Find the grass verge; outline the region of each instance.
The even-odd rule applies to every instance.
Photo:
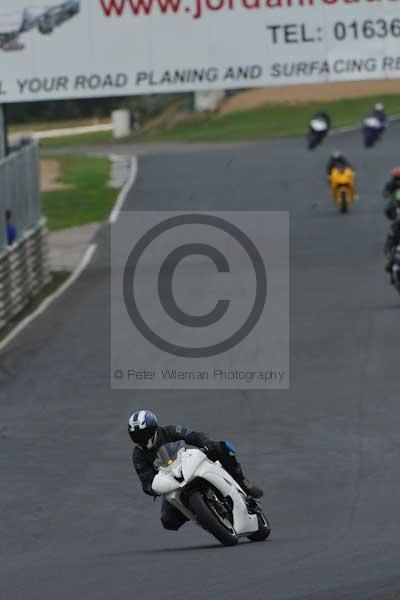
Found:
[[[305,135],[310,117],[319,110],[325,110],[331,114],[333,127],[349,126],[361,123],[362,119],[370,112],[376,102],[380,101],[384,102],[388,114],[400,114],[400,95],[388,95],[386,96],[374,96],[336,101],[301,104],[291,104],[267,105],[258,109],[231,113],[223,116],[215,115],[195,115],[172,127],[168,127],[165,123],[151,127],[145,131],[126,138],[122,143],[138,142],[179,141],[187,142],[204,141],[238,141],[297,136]],[[72,138],[59,138],[42,141],[43,148],[53,148],[65,146],[111,142],[112,138],[111,133],[102,133]]]
[[[115,143],[112,136],[112,132],[94,132],[96,133],[83,134],[45,139],[40,141],[40,145],[43,150],[52,149],[90,145],[96,145],[107,144],[112,142]]]
[[[53,158],[60,162],[61,174],[60,183],[68,185],[71,189],[43,192],[43,203],[44,213],[48,220],[48,228],[53,231],[105,220],[112,209],[115,203],[119,191],[108,187],[110,175],[110,164],[107,158],[88,157],[73,155],[61,155]]]

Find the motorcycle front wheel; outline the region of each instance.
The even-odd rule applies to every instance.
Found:
[[[341,191],[341,196],[340,209],[342,214],[346,214],[348,211],[348,199],[347,194],[344,190],[342,193]]]
[[[364,146],[367,148],[372,148],[375,144],[377,140],[377,137],[375,133],[370,132],[366,131],[368,132],[364,132]]]
[[[197,490],[191,494],[189,502],[191,510],[195,514],[200,525],[210,533],[225,546],[235,546],[238,542],[238,537],[229,518],[223,503],[216,493],[212,490]]]
[[[270,536],[271,532],[271,527],[269,522],[267,518],[262,511],[257,514],[259,526],[259,530],[254,533],[247,536],[250,541],[258,542],[266,540]]]
[[[322,143],[323,139],[323,137],[313,132],[310,132],[307,137],[307,146],[310,151],[315,149]]]

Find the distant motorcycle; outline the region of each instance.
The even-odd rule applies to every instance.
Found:
[[[252,541],[263,541],[269,537],[271,530],[269,523],[258,501],[247,496],[239,485],[223,468],[219,462],[212,462],[202,450],[190,447],[181,441],[163,445],[159,450],[154,465],[158,471],[152,483],[153,490],[158,495],[164,496],[167,501],[189,519],[207,531],[225,546],[233,546],[237,544],[240,537],[246,537]]]
[[[330,119],[328,115],[324,113],[319,113],[312,118],[309,123],[309,129],[307,139],[308,149],[312,150],[320,146],[329,132],[330,128]]]
[[[400,245],[398,245],[394,251],[393,256],[393,260],[391,276],[393,285],[394,285],[400,295]]]
[[[383,134],[386,128],[384,124],[375,116],[370,116],[363,120],[363,125],[362,130],[363,134],[364,144],[366,148],[371,148],[376,144]]]
[[[349,208],[354,201],[355,197],[355,172],[348,166],[341,168],[334,168],[331,173],[329,179],[333,200],[335,204],[343,214],[348,212]]]

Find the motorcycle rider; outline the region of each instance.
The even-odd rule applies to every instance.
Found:
[[[353,169],[351,165],[347,158],[339,151],[335,151],[331,156],[328,162],[326,171],[329,178],[331,176],[333,169],[337,169],[343,170],[347,168]]]
[[[187,427],[183,427],[178,425],[160,426],[153,412],[146,410],[140,410],[133,413],[129,419],[128,426],[129,436],[135,445],[132,458],[134,467],[141,482],[144,493],[151,496],[156,496],[152,488],[152,484],[156,471],[153,465],[160,447],[170,442],[183,441],[189,445],[203,449],[209,458],[214,461],[219,460],[223,467],[239,484],[250,497],[258,499],[262,497],[263,491],[252,483],[244,476],[242,468],[236,457],[236,451],[230,442],[210,440],[204,433],[196,432]],[[161,521],[165,529],[172,530],[178,530],[188,519],[164,498],[161,510]]]
[[[317,113],[316,113],[313,118],[316,119],[320,119],[324,120],[327,124],[329,130],[331,127],[331,119],[329,114],[325,111],[321,111]]]
[[[372,113],[372,116],[378,119],[378,120],[381,124],[382,129],[386,128],[388,124],[388,120],[385,112],[383,103],[380,103],[380,102],[376,104]]]
[[[394,221],[397,217],[397,212],[400,207],[398,199],[396,197],[397,193],[400,192],[400,167],[394,168],[391,173],[391,178],[386,184],[384,188],[383,193],[384,198],[389,198],[388,202],[385,209],[385,214],[389,220]]]

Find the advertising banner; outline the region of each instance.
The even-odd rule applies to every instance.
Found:
[[[64,0],[2,0],[0,10],[0,102],[8,102],[172,92],[386,78],[398,78],[400,74],[400,0]]]

